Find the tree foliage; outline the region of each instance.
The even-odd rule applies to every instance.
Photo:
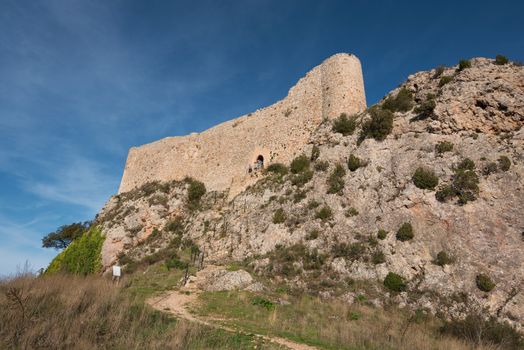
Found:
[[[57,230],[48,234],[42,238],[42,246],[45,248],[49,248],[62,249],[66,248],[76,239],[80,237],[88,230],[91,223],[87,221],[85,222],[80,222],[67,225],[60,226]]]

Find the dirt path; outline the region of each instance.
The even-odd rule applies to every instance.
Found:
[[[193,322],[231,332],[237,332],[249,334],[253,334],[250,332],[245,332],[229,327],[217,322],[219,320],[202,317],[195,315],[189,312],[190,306],[196,304],[200,290],[198,287],[199,282],[211,271],[217,268],[216,266],[210,266],[199,272],[196,277],[192,278],[189,283],[178,291],[170,291],[159,296],[148,299],[147,303],[157,310],[165,312],[169,312],[180,318]],[[254,334],[256,336],[266,340],[286,347],[293,350],[318,350],[318,348],[303,344],[294,342],[284,338],[259,334]]]

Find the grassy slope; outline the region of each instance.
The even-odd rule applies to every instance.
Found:
[[[439,321],[429,316],[422,314],[411,315],[394,307],[383,310],[370,306],[364,301],[352,305],[334,300],[327,301],[307,296],[295,297],[283,296],[291,302],[285,305],[261,305],[255,302],[258,296],[245,292],[216,292],[214,293],[204,293],[200,296],[201,304],[195,311],[198,315],[224,318],[226,324],[247,331],[283,337],[316,346],[322,349],[345,349],[349,350],[366,349],[432,349],[461,350],[471,349],[471,346],[454,339],[438,336]],[[265,295],[266,300],[277,300],[277,295]],[[485,349],[479,346],[474,349]]]
[[[152,288],[143,288],[143,283],[133,290],[132,283],[129,288],[137,294],[136,298],[124,288],[120,288],[100,277],[78,277],[67,275],[57,274],[40,278],[25,276],[0,283],[0,349],[36,348],[60,349],[233,349],[278,349],[272,344],[263,344],[260,340],[248,335],[235,334],[174,319],[166,314],[154,311],[145,305],[142,300],[145,295],[154,292]]]

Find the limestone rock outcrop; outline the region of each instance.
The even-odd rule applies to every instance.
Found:
[[[356,132],[347,136],[334,132],[328,119],[312,131],[294,155],[305,154],[309,159],[314,146],[318,155],[312,160],[307,174],[260,172],[251,185],[233,198],[211,186],[202,198],[198,209],[189,209],[186,202],[188,184],[184,182],[159,183],[117,195],[108,202],[96,219],[107,237],[103,252],[103,265],[108,266],[122,256],[138,261],[177,242],[192,241],[203,252],[207,263],[242,263],[271,280],[326,297],[339,297],[351,301],[363,294],[376,306],[392,300],[401,305],[428,310],[450,316],[461,316],[470,308],[486,309],[489,314],[523,329],[524,319],[524,67],[512,63],[500,66],[488,59],[478,58],[471,61],[472,67],[459,71],[454,67],[413,74],[406,82],[386,96],[393,98],[401,91],[411,91],[413,106],[404,112],[395,112],[391,132],[383,141],[361,137],[362,127],[370,117],[367,111],[356,116]],[[462,203],[451,192],[450,198],[436,196],[437,191],[455,191],[459,180],[470,181],[474,184],[478,183],[473,196]],[[439,179],[435,189],[417,187],[412,179],[417,168],[429,169]],[[385,289],[382,282],[389,271],[400,275],[406,280],[406,291],[393,293]],[[217,281],[227,277],[227,284],[243,286],[250,283],[243,273],[218,275]],[[397,239],[397,232],[404,223],[411,223],[414,238],[407,240]],[[488,292],[479,289],[477,277],[482,274],[489,277],[496,286]],[[352,171],[346,166],[350,155],[360,159],[360,167]],[[468,167],[469,177],[465,180],[457,175],[463,162]],[[338,191],[329,190],[334,178],[337,182]],[[337,164],[345,170],[336,175]]]

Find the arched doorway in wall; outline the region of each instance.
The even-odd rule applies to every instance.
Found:
[[[259,170],[264,168],[264,157],[262,155],[258,155],[256,160],[255,163],[255,170]]]

